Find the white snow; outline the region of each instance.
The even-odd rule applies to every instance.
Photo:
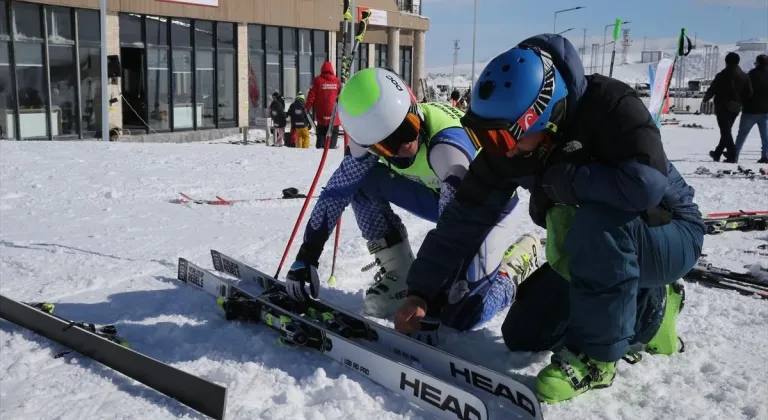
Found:
[[[97,142],[0,142],[0,293],[16,300],[56,302],[56,313],[65,317],[115,325],[135,350],[228,387],[228,419],[408,419],[429,418],[423,411],[353,371],[310,351],[279,346],[271,329],[225,321],[210,295],[179,285],[175,279],[178,256],[211,268],[209,249],[216,248],[272,273],[276,269],[303,200],[250,201],[224,207],[174,204],[179,191],[204,199],[243,199],[277,197],[289,185],[307,193],[322,153],[314,149],[267,148],[262,145],[101,143]],[[688,351],[672,357],[646,355],[637,366],[619,362],[619,375],[611,388],[589,393],[565,404],[543,406],[546,419],[768,419],[768,305],[765,301],[686,282],[687,301],[678,326]],[[0,321],[0,413],[2,419],[145,419],[202,418],[197,412],[76,353],[54,360],[63,347],[5,321]],[[691,175],[697,167],[734,168],[729,164],[711,162],[707,154],[718,141],[714,116],[677,116],[681,121],[699,123],[710,129],[692,129],[665,125],[662,130],[668,156],[696,189],[696,200],[704,212],[768,208],[768,181],[707,178]],[[548,363],[550,353],[510,354],[499,337],[503,313],[483,327],[467,333],[441,332],[445,349],[489,367],[521,376],[532,386],[534,375]],[[359,269],[371,261],[350,210],[343,219],[336,288],[324,284],[322,297],[356,311],[362,310],[362,296],[371,276]],[[704,252],[714,265],[744,272],[744,264],[768,263],[767,257],[744,253],[768,241],[768,232],[732,233],[706,237]],[[432,225],[396,209],[406,221],[415,251]],[[753,130],[742,154],[741,165],[755,170],[760,148],[757,130]],[[518,234],[537,229],[527,218],[527,193],[521,192]],[[323,185],[343,157],[340,149],[331,151],[319,186]],[[320,274],[323,281],[330,275],[332,238],[321,261]],[[303,225],[286,262],[289,266],[301,240]]]

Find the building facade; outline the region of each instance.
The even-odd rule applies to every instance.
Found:
[[[108,0],[106,54],[119,57],[119,68],[110,66],[108,87],[110,128],[119,128],[129,141],[182,141],[201,140],[239,132],[242,128],[262,124],[273,92],[282,93],[287,105],[301,92],[306,93],[324,61],[331,61],[338,74],[344,42],[340,0]],[[101,136],[101,93],[99,0],[0,0],[0,135],[1,139],[83,139]],[[352,17],[355,24],[361,10],[371,10],[369,27],[353,64],[353,71],[369,67],[388,67],[401,75],[412,87],[417,97],[422,96],[420,79],[424,77],[424,46],[428,20],[420,15],[420,0],[358,0]]]

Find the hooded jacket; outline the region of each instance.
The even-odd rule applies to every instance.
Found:
[[[747,114],[768,114],[768,62],[767,62],[749,71],[748,75],[750,79],[753,91],[751,97],[750,97],[744,101],[743,112]],[[768,57],[765,60],[768,61]]]
[[[716,110],[738,113],[741,109],[743,102],[752,96],[752,88],[749,77],[737,64],[727,64],[725,68],[716,75],[705,95],[702,101],[706,102],[714,97],[714,102]]]
[[[436,227],[427,234],[407,277],[408,293],[430,301],[453,275],[461,258],[476,252],[488,230],[496,223],[507,201],[519,186],[531,190],[538,189],[543,174],[557,173],[557,179],[547,180],[555,186],[564,186],[571,202],[597,202],[637,214],[654,224],[661,223],[659,213],[678,219],[685,219],[704,227],[698,207],[693,201],[694,192],[666,157],[659,132],[647,109],[634,90],[623,82],[600,75],[585,76],[577,51],[564,37],[546,33],[523,41],[548,51],[568,88],[566,119],[560,123],[559,139],[545,163],[534,153],[510,159],[504,156],[494,156],[481,152],[472,163],[456,194],[454,201],[446,206]],[[548,171],[558,165],[557,171]]]
[[[291,105],[288,110],[288,116],[291,120],[291,129],[295,130],[299,128],[305,128],[309,127],[309,118],[306,112],[305,107],[304,95],[298,95],[294,102]]]
[[[305,108],[308,114],[312,108],[314,108],[316,122],[321,126],[329,126],[331,114],[338,95],[340,91],[341,82],[335,75],[331,62],[327,61],[321,66],[321,74],[313,79],[313,83],[307,94],[307,98]],[[334,126],[340,126],[340,120],[337,113],[335,120]]]

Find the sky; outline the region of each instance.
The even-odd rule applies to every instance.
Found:
[[[689,37],[717,44],[733,44],[743,38],[768,37],[768,0],[646,0],[642,1],[612,0],[477,0],[477,30],[475,62],[484,62],[530,36],[553,31],[554,11],[580,6],[584,9],[557,14],[556,32],[575,28],[564,34],[577,48],[582,47],[585,27],[588,47],[591,43],[602,43],[605,26],[611,24],[618,18],[631,22],[624,27],[631,29],[630,36],[633,40],[632,50],[642,49],[643,39],[677,38],[681,27],[687,27]],[[472,63],[473,8],[474,0],[423,0],[422,14],[430,19],[430,26],[426,38],[426,69],[453,64],[453,40],[459,40],[458,63]],[[610,40],[612,28],[608,28],[608,36]]]

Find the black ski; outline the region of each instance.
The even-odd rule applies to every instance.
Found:
[[[448,420],[463,419],[484,420],[489,419],[488,410],[484,402],[472,393],[437,378],[402,361],[387,357],[355,340],[355,332],[341,320],[337,320],[334,313],[313,311],[307,306],[291,300],[284,291],[273,290],[261,293],[241,282],[236,284],[188,261],[179,257],[178,279],[189,286],[206,292],[217,298],[217,302],[224,311],[227,320],[242,320],[260,323],[278,332],[281,342],[291,346],[313,349],[343,364],[411,402],[439,419]]]
[[[180,402],[201,413],[218,420],[223,419],[225,414],[227,389],[219,385],[173,367],[130,349],[94,332],[80,324],[69,321],[34,307],[0,295],[0,317],[24,328],[28,329],[101,363],[158,391]]]

